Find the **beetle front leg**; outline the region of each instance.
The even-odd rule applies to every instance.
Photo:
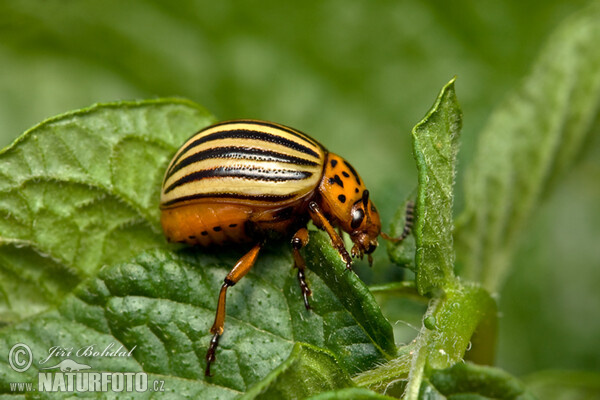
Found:
[[[383,232],[379,235],[383,238],[394,243],[399,243],[406,239],[411,232],[413,227],[414,219],[414,208],[415,206],[413,201],[408,201],[406,205],[405,212],[405,224],[402,232],[399,237],[393,237]]]
[[[255,263],[261,247],[260,243],[253,247],[250,251],[241,258],[225,278],[219,294],[216,314],[215,319],[210,331],[213,335],[206,356],[207,363],[205,371],[205,376],[211,376],[210,371],[210,364],[216,360],[216,351],[220,337],[223,333],[226,310],[226,296],[227,288],[233,286],[248,273]]]
[[[317,227],[324,229],[330,237],[333,246],[338,252],[346,264],[346,268],[352,270],[352,259],[346,249],[343,240],[337,233],[331,224],[327,219],[316,202],[313,201],[309,203],[308,208],[310,217]]]
[[[298,270],[297,275],[304,301],[305,306],[308,311],[311,308],[309,303],[308,298],[312,293],[305,279],[305,273],[306,265],[300,253],[301,249],[308,244],[309,238],[308,231],[305,226],[296,232],[291,241],[295,266]]]

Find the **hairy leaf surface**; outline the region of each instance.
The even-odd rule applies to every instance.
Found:
[[[0,275],[9,279],[0,279],[0,321],[8,322],[34,313],[57,301],[83,278],[93,275],[102,265],[123,261],[146,249],[166,246],[158,221],[159,191],[164,170],[172,155],[185,139],[215,120],[201,106],[185,100],[166,99],[98,105],[49,119],[30,129],[0,154]]]

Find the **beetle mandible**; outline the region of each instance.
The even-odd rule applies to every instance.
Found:
[[[299,251],[308,243],[309,237],[306,225],[311,219],[315,226],[326,231],[347,268],[351,269],[352,259],[336,229],[340,229],[348,233],[353,243],[350,255],[362,258],[366,253],[371,264],[371,254],[378,246],[377,236],[400,242],[408,233],[410,220],[407,215],[407,227],[399,238],[393,239],[381,232],[380,217],[359,174],[345,159],[326,150],[320,143],[298,130],[276,123],[254,120],[233,120],[215,124],[200,131],[187,140],[177,152],[168,167],[163,180],[160,203],[162,228],[169,241],[205,246],[233,243],[253,243],[251,250],[240,259],[225,278],[219,294],[215,319],[210,331],[213,335],[206,357],[207,363],[205,375],[210,377],[210,364],[215,361],[218,343],[224,329],[226,291],[248,273],[254,264],[265,240],[275,237],[291,238],[292,251],[300,287],[306,309],[310,309],[309,297],[312,293],[305,279],[306,265]]]

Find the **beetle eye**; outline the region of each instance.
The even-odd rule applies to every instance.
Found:
[[[358,228],[361,224],[364,218],[364,211],[360,208],[358,208],[352,211],[352,215],[351,228],[354,229]]]

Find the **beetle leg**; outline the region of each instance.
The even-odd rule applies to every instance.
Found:
[[[383,238],[394,243],[400,243],[411,233],[414,221],[414,201],[408,201],[406,205],[405,214],[405,223],[403,231],[399,237],[395,238],[388,235],[382,232],[380,235]]]
[[[333,246],[338,252],[346,264],[346,269],[351,269],[352,264],[352,260],[344,245],[342,238],[338,235],[315,201],[311,201],[308,206],[310,217],[317,227],[325,230],[330,237]]]
[[[305,226],[296,232],[291,241],[295,266],[298,270],[297,275],[304,301],[306,309],[309,310],[310,306],[308,298],[312,293],[305,279],[305,273],[306,265],[299,251],[308,243],[309,239],[308,231]]]
[[[205,376],[210,376],[210,364],[216,360],[216,350],[218,346],[219,338],[223,334],[226,310],[226,294],[227,288],[233,286],[248,273],[255,263],[257,257],[262,245],[259,243],[253,247],[250,251],[241,258],[225,278],[219,294],[217,309],[213,325],[210,330],[213,335],[206,356],[207,363],[205,372]]]

